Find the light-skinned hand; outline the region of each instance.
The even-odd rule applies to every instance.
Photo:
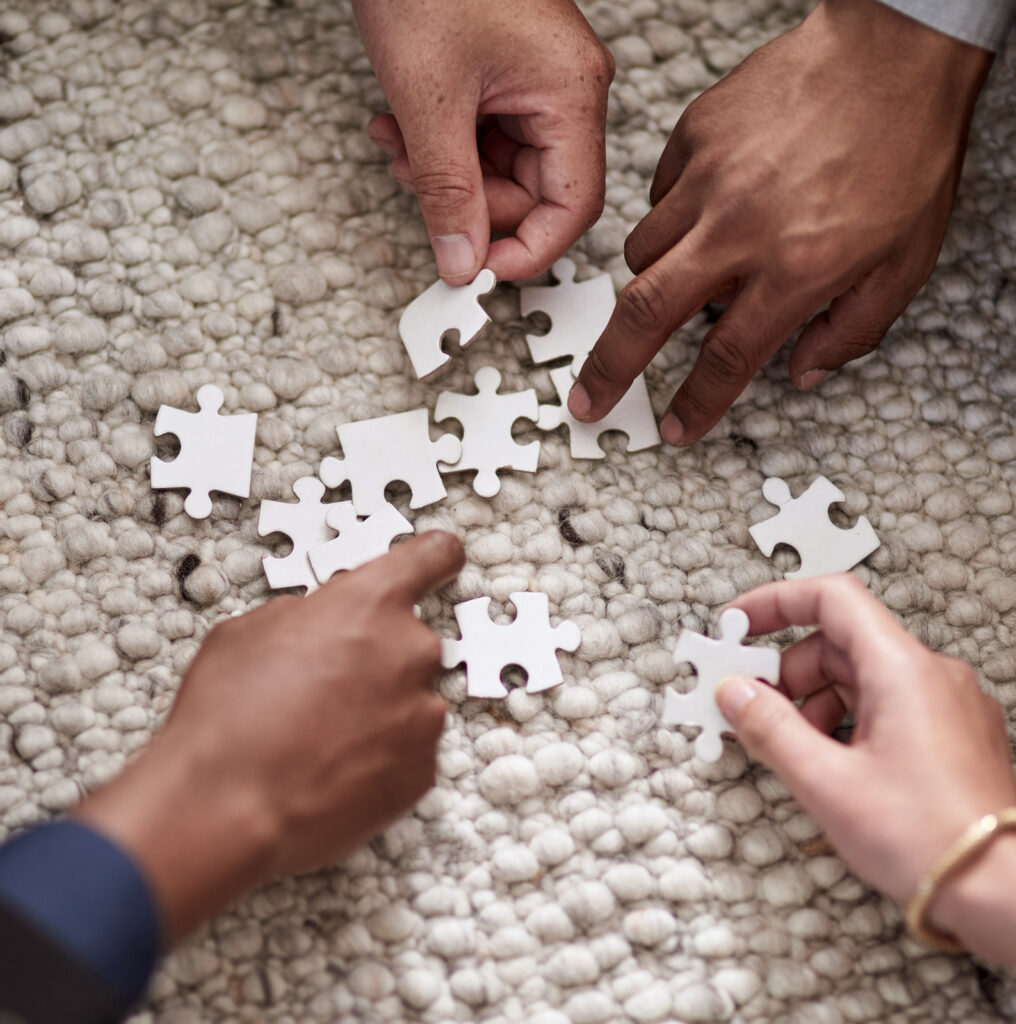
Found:
[[[165,727],[133,765],[83,804],[76,816],[116,841],[138,863],[153,887],[164,916],[167,945],[172,944],[247,889],[278,875],[313,869],[356,848],[413,805],[434,782],[436,744],[445,721],[445,704],[431,686],[440,666],[440,640],[414,615],[414,603],[458,574],[464,560],[462,545],[448,533],[432,532],[396,546],[389,555],[336,578],[308,598],[278,597],[250,614],[224,622],[210,632],[186,674]]]
[[[417,195],[441,277],[451,285],[469,282],[485,264],[502,280],[531,279],[546,270],[601,214],[604,200],[606,99],[615,64],[572,0],[515,0],[507,4],[483,0],[354,0],[354,9],[365,46],[393,113],[375,117],[367,128],[372,138],[392,158],[391,173]],[[491,231],[510,235],[491,244]]]
[[[713,298],[729,305],[706,335],[693,370],[674,396],[660,431],[671,444],[688,444],[702,437],[720,418],[760,368],[806,319],[812,317],[790,355],[790,375],[797,387],[812,388],[832,370],[873,350],[931,273],[939,252],[957,188],[973,106],[991,63],[991,54],[939,33],[875,0],[823,0],[802,25],[763,47],[688,107],[674,130],[657,169],[650,195],[653,208],[627,240],[626,258],[636,276],[622,292],[611,321],[580,372],[568,404],[573,416],[586,421],[602,419],[672,334]]]
[[[778,774],[801,805],[814,817],[843,858],[859,876],[901,904],[909,901],[919,880],[967,828],[983,816],[1016,805],[1016,789],[1003,712],[997,702],[982,693],[971,667],[957,659],[932,653],[906,632],[855,576],[844,575],[769,584],[745,594],[733,604],[749,614],[751,636],[812,624],[819,628],[782,654],[780,690],[754,680],[727,679],[717,688],[716,699],[747,751]],[[998,838],[983,858],[945,884],[931,908],[931,924],[959,936],[969,948],[999,962],[1016,964],[1016,841],[1011,834]],[[840,743],[826,735],[850,711],[856,719],[849,743]]]

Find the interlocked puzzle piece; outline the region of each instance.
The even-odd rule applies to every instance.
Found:
[[[351,501],[331,506],[327,516],[327,525],[339,536],[309,551],[309,561],[318,582],[324,585],[336,572],[355,569],[366,563],[387,553],[396,536],[414,533],[414,528],[391,503],[386,503],[363,521],[358,520]]]
[[[384,487],[395,481],[405,482],[412,491],[411,508],[416,509],[441,500],[447,495],[436,463],[455,464],[460,458],[462,447],[460,440],[449,433],[433,442],[430,437],[427,409],[417,409],[389,416],[343,424],[337,431],[344,453],[344,459],[329,457],[323,460],[320,469],[320,477],[328,487],[335,488],[347,480],[351,482],[353,503],[359,516],[368,516],[385,505]]]
[[[196,396],[200,412],[195,414],[164,405],[157,413],[154,432],[157,437],[170,432],[179,438],[181,448],[176,458],[168,462],[153,456],[150,463],[150,482],[154,489],[188,489],[190,493],[184,503],[185,512],[194,519],[208,518],[212,508],[210,492],[217,491],[244,498],[249,497],[257,418],[256,414],[217,415],[225,399],[221,389],[211,384],[200,387]]]
[[[451,359],[441,346],[443,338],[449,331],[458,330],[460,347],[465,348],[489,321],[489,317],[478,301],[479,297],[489,294],[497,283],[493,271],[484,268],[470,284],[452,287],[440,279],[407,306],[400,319],[399,332],[418,378],[424,378],[434,374]]]
[[[527,335],[526,339],[532,359],[539,364],[567,356],[572,358],[571,373],[576,376],[585,359],[606,327],[615,307],[616,299],[611,276],[603,274],[582,282],[575,282],[576,267],[572,260],[566,257],[553,264],[553,274],[559,283],[554,286],[525,286],[520,289],[520,306],[523,317],[538,311],[546,313],[551,321],[551,330],[545,335]]]
[[[840,529],[828,517],[829,506],[844,500],[845,496],[829,479],[819,476],[799,498],[793,499],[786,481],[779,478],[769,478],[764,481],[762,491],[767,501],[781,508],[778,514],[749,528],[749,533],[766,556],[771,556],[776,545],[782,542],[796,549],[801,561],[800,569],[785,574],[787,579],[800,579],[847,571],[880,547],[880,540],[866,517],[861,516],[855,526],[849,529]]]
[[[522,446],[516,443],[511,433],[514,422],[523,418],[536,422],[539,412],[536,392],[532,389],[508,395],[497,395],[501,380],[501,374],[493,367],[483,367],[474,375],[478,393],[473,395],[444,392],[439,395],[435,408],[435,420],[440,422],[453,417],[463,424],[462,455],[455,465],[440,464],[441,471],[478,470],[473,482],[474,491],[485,498],[498,494],[501,484],[496,470],[509,467],[520,471],[536,472],[541,446],[538,440]]]
[[[584,423],[573,418],[567,408],[567,397],[573,383],[572,372],[568,365],[550,370],[550,375],[561,402],[561,406],[545,405],[540,407],[538,427],[543,430],[551,430],[565,424],[569,429],[571,455],[575,458],[601,459],[606,456],[597,439],[605,432],[618,431],[627,435],[626,452],[636,452],[659,444],[661,439],[651,405],[644,377],[640,374],[615,407],[600,422]]]
[[[716,703],[715,690],[722,680],[731,676],[745,676],[776,684],[779,678],[780,654],[777,650],[741,645],[749,629],[749,618],[741,609],[729,608],[722,613],[719,621],[720,639],[716,640],[687,630],[682,631],[673,653],[675,664],[691,663],[697,672],[697,686],[690,693],[682,694],[671,688],[666,691],[663,718],[665,724],[700,726],[701,730],[694,743],[695,755],[703,761],[714,762],[721,757],[723,750],[721,733],[733,730]]]
[[[572,623],[566,621],[555,627],[550,627],[548,596],[542,593],[520,592],[509,595],[517,611],[516,619],[509,626],[492,623],[488,613],[490,597],[482,597],[456,605],[454,609],[462,640],[443,640],[442,661],[445,668],[453,668],[464,662],[466,666],[468,696],[482,698],[505,698],[509,692],[500,679],[503,668],[517,665],[527,673],[527,693],[536,693],[559,685],[563,679],[556,653],[557,648],[574,652],[581,640],[580,630]]]
[[[258,530],[260,537],[277,532],[290,536],[293,545],[292,552],[285,557],[267,556],[263,557],[263,567],[269,584],[274,590],[305,586],[308,594],[318,588],[318,583],[309,559],[309,553],[334,537],[336,531],[327,526],[328,513],[346,504],[352,512],[352,503],[325,503],[321,501],[326,487],[315,477],[302,477],[292,486],[299,502],[263,501],[260,507]]]

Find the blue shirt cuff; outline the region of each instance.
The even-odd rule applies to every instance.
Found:
[[[134,862],[108,839],[79,822],[68,820],[35,828],[0,847],[0,899],[97,975],[131,1004],[143,993],[159,952],[161,928],[157,905],[149,885]]]

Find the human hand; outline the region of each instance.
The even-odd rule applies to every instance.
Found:
[[[414,604],[427,592],[454,577],[463,564],[462,546],[449,534],[432,532],[397,546],[389,555],[337,578],[308,598],[278,597],[250,614],[222,623],[211,631],[187,672],[166,726],[138,761],[81,807],[78,816],[119,843],[137,862],[151,882],[163,911],[169,943],[177,940],[240,893],[273,876],[315,868],[356,848],[410,807],[434,782],[436,744],[444,724],[445,703],[430,687],[440,665],[440,641],[414,614]]]
[[[790,375],[797,387],[813,388],[832,370],[873,350],[931,273],[940,250],[958,182],[973,107],[992,60],[991,54],[939,33],[875,0],[823,0],[801,26],[763,47],[688,107],[674,130],[658,166],[650,195],[653,208],[627,240],[626,259],[637,276],[623,291],[613,317],[580,372],[569,401],[570,412],[583,421],[599,420],[611,409],[670,336],[713,298],[730,304],[707,334],[691,373],[674,396],[660,431],[671,444],[688,444],[702,437],[720,418],[758,370],[803,321],[829,302],[829,308],[811,319],[790,354]]]
[[[898,902],[907,902],[919,880],[968,827],[984,815],[1016,805],[1016,789],[1003,712],[997,702],[982,693],[972,669],[960,660],[932,653],[909,635],[854,576],[844,575],[769,584],[747,593],[733,603],[749,615],[752,636],[792,626],[818,625],[818,629],[783,652],[780,691],[754,680],[725,680],[716,691],[717,701],[747,750],[777,773],[856,873]],[[961,874],[946,884],[932,908],[932,923],[963,938],[969,947],[987,956],[1016,962],[1016,912],[1010,899],[1008,928],[986,927],[985,915],[970,912],[979,899],[963,897],[963,886],[979,884]],[[848,745],[825,736],[850,710],[856,722]],[[1010,844],[1002,871],[1008,892],[1016,872],[1016,857]],[[1000,887],[997,875],[987,888],[996,898]],[[1010,838],[996,840],[1001,852]]]
[[[392,175],[416,193],[442,278],[452,285],[470,282],[485,264],[502,280],[530,279],[546,270],[601,215],[605,185],[605,126],[607,91],[614,72],[614,62],[572,0],[517,0],[509,4],[467,0],[408,3],[403,0],[354,0],[354,9],[365,46],[393,113],[374,117],[367,130],[392,160]],[[513,236],[489,243],[492,230]]]

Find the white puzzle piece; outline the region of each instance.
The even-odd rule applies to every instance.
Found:
[[[188,489],[190,493],[184,503],[185,512],[194,519],[208,518],[212,508],[210,492],[217,491],[244,498],[249,496],[254,451],[257,414],[218,415],[224,400],[223,392],[216,385],[203,385],[196,396],[200,412],[195,414],[164,405],[157,413],[154,432],[157,437],[170,432],[180,439],[180,451],[176,458],[168,462],[153,456],[150,463],[150,482],[153,489]]]
[[[573,418],[567,408],[567,398],[573,382],[571,367],[563,366],[550,370],[550,376],[561,402],[561,406],[545,405],[540,407],[538,425],[541,430],[552,430],[565,424],[569,430],[570,448],[573,458],[602,459],[606,456],[597,439],[605,432],[617,431],[627,435],[626,451],[632,453],[657,445],[661,440],[649,397],[644,377],[639,375],[615,408],[597,423],[583,423]]]
[[[526,692],[531,694],[551,688],[561,683],[563,678],[556,652],[557,648],[573,652],[579,645],[582,637],[577,626],[567,621],[555,627],[550,627],[548,596],[542,593],[518,592],[509,596],[517,612],[515,620],[509,625],[494,624],[488,614],[490,597],[482,597],[455,605],[455,615],[462,636],[460,640],[444,640],[442,646],[442,662],[445,668],[453,668],[462,663],[466,665],[468,696],[480,698],[505,698],[509,692],[500,679],[503,668],[517,665],[527,673]]]
[[[444,335],[453,330],[458,330],[460,347],[465,348],[491,319],[477,300],[492,291],[497,282],[493,271],[485,268],[467,285],[451,286],[439,279],[406,307],[400,319],[399,332],[418,378],[427,378],[443,367],[451,359],[441,346]]]
[[[462,455],[455,465],[440,464],[439,469],[444,472],[477,470],[473,483],[474,491],[485,498],[498,494],[501,484],[496,471],[504,467],[526,472],[536,472],[541,446],[539,440],[520,446],[512,437],[512,427],[517,420],[524,418],[536,422],[539,414],[536,392],[532,389],[508,395],[497,395],[501,380],[501,374],[493,367],[483,367],[474,375],[478,393],[473,395],[444,392],[439,395],[435,408],[435,421],[440,422],[450,418],[457,419],[463,426]]]
[[[778,514],[749,528],[749,533],[766,556],[771,556],[777,544],[786,544],[797,550],[801,563],[799,570],[785,574],[787,579],[802,579],[828,574],[848,571],[880,547],[881,542],[867,518],[862,515],[851,529],[842,529],[829,520],[828,506],[844,500],[845,496],[829,479],[819,476],[799,498],[793,499],[786,481],[779,478],[769,478],[764,481],[762,491],[767,501],[781,508]]]
[[[385,504],[384,490],[388,484],[401,480],[412,490],[411,508],[416,509],[441,500],[447,495],[436,463],[454,464],[460,459],[462,444],[454,435],[447,434],[434,441],[430,439],[428,411],[424,408],[388,416],[344,424],[337,429],[344,455],[342,459],[330,457],[324,459],[320,468],[320,477],[329,488],[336,488],[348,479],[351,483],[353,504],[359,516],[371,515]]]
[[[289,537],[293,545],[291,553],[285,557],[265,556],[263,562],[266,579],[273,590],[305,586],[308,594],[319,587],[308,557],[309,551],[324,544],[336,535],[327,523],[328,513],[341,505],[347,505],[352,513],[352,502],[326,503],[321,501],[326,487],[315,477],[302,477],[292,485],[299,502],[262,501],[257,529],[260,536],[281,533]]]
[[[609,321],[617,302],[611,277],[604,273],[583,282],[575,282],[576,267],[571,259],[564,257],[557,261],[551,270],[559,283],[553,286],[525,286],[520,289],[520,306],[523,317],[538,311],[546,313],[551,321],[551,329],[545,336],[529,334],[526,339],[533,361],[538,364],[565,357],[572,357],[571,372],[576,375]]]
[[[328,513],[327,524],[339,536],[309,551],[309,561],[318,582],[324,585],[336,572],[352,570],[387,553],[396,536],[414,533],[414,528],[391,503],[386,503],[363,521],[358,520],[351,502],[346,502],[332,507]]]
[[[720,639],[713,639],[687,630],[683,630],[673,651],[674,664],[691,663],[698,674],[695,689],[684,695],[669,687],[666,691],[663,718],[664,724],[698,726],[702,729],[694,743],[695,755],[703,761],[715,762],[723,755],[722,733],[733,729],[720,710],[715,699],[715,690],[722,680],[731,676],[743,676],[759,679],[775,685],[779,678],[780,654],[777,650],[743,645],[749,626],[748,615],[740,609],[730,608],[722,613],[719,621]]]

